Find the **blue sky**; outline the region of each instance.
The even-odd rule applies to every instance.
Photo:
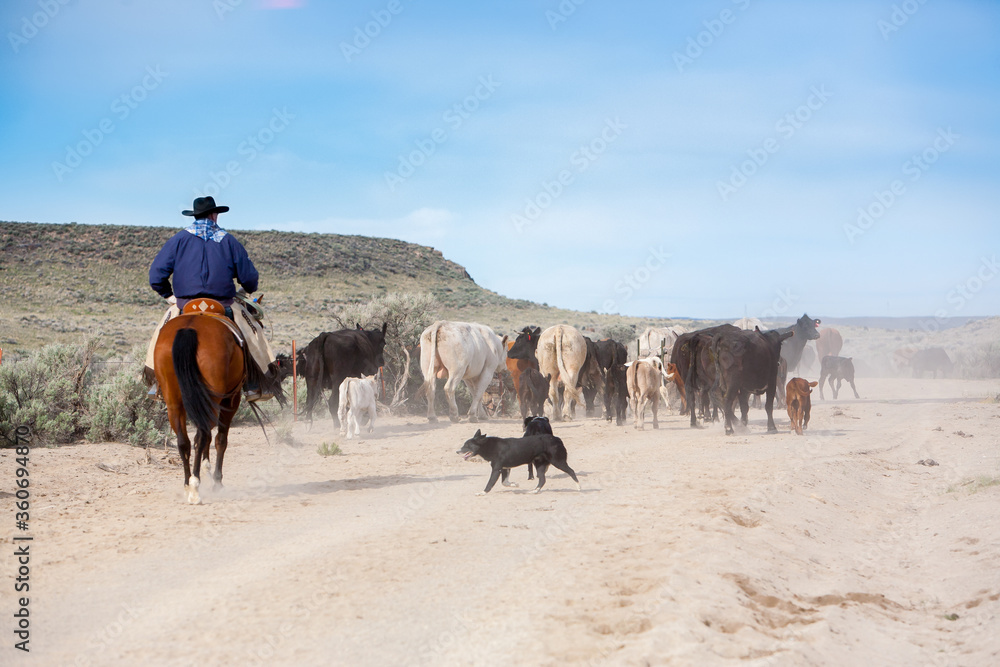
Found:
[[[311,0],[11,1],[0,8],[4,42],[0,47],[0,220],[184,226],[193,197],[207,193],[233,209],[219,220],[224,227],[386,236],[432,246],[466,267],[477,283],[502,294],[574,309],[646,316],[723,318],[750,315],[1000,315],[1000,219],[1000,4],[993,2],[812,2],[733,0],[694,3],[532,0],[491,3],[409,0],[339,3]]]

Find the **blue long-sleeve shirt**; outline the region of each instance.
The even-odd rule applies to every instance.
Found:
[[[235,295],[234,278],[249,294],[257,290],[259,275],[242,244],[230,234],[225,234],[220,241],[206,240],[185,229],[170,238],[154,259],[149,272],[149,282],[152,289],[165,298],[175,294],[178,298],[186,299],[202,296],[223,300],[232,299]],[[173,275],[173,287],[170,279]]]

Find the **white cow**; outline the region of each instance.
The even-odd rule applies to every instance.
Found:
[[[667,372],[661,359],[657,356],[647,358],[638,360],[629,364],[626,373],[626,380],[629,396],[629,400],[635,419],[635,429],[643,429],[645,406],[651,404],[653,416],[653,425],[654,429],[658,428],[657,413],[660,400],[669,407],[666,382],[673,380],[673,374]]]
[[[639,337],[629,348],[629,358],[636,358],[636,348],[638,344],[638,358],[647,357],[660,354],[661,349],[669,354],[676,340],[681,334],[686,333],[686,329],[678,324],[668,327],[647,328]]]
[[[472,403],[469,410],[469,422],[477,422],[480,414],[486,419],[486,412],[482,405],[482,397],[496,372],[506,367],[506,349],[507,335],[502,338],[485,325],[473,323],[437,321],[422,332],[420,339],[420,365],[424,380],[423,391],[427,398],[429,421],[436,421],[434,403],[437,378],[447,378],[444,387],[449,406],[449,417],[454,423],[459,420],[458,409],[455,398],[455,390],[460,381],[464,382],[472,397]]]
[[[587,342],[579,331],[569,325],[556,325],[545,330],[540,334],[535,352],[541,375],[550,375],[549,401],[553,408],[552,419],[558,421],[563,418],[572,419],[575,413],[575,404],[586,405],[579,385],[580,373],[587,359]],[[559,399],[559,387],[563,387],[563,403]]]
[[[373,432],[376,418],[376,398],[377,388],[375,375],[358,378],[349,377],[342,382],[339,389],[340,403],[338,410],[338,415],[340,423],[340,433],[350,440],[355,435],[360,435],[360,418],[362,414],[368,414],[368,433]]]
[[[743,330],[753,330],[758,327],[762,331],[766,331],[766,328],[758,318],[752,317],[744,317],[733,322],[733,325]]]

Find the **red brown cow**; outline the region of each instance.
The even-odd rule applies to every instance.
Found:
[[[675,363],[669,362],[667,364],[667,372],[671,377],[671,381],[676,385],[681,402],[681,414],[686,414],[687,408],[687,403],[686,399],[684,381]]]
[[[506,358],[506,366],[512,377],[514,387],[515,395],[520,395],[520,377],[528,367],[538,371],[538,365],[533,356],[531,359],[513,359],[508,356]],[[507,346],[508,352],[515,342],[515,341],[509,339]],[[539,329],[537,333],[541,333]]]
[[[843,346],[843,339],[838,330],[831,328],[824,328],[818,332],[820,337],[816,340],[816,345],[817,355],[820,360],[827,356],[839,356],[841,350]]]
[[[811,405],[811,388],[817,386],[817,381],[809,382],[802,378],[793,378],[786,384],[786,405],[788,414],[791,421],[791,429],[799,435],[803,435],[803,430],[807,428],[810,417]]]

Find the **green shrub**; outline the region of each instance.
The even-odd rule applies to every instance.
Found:
[[[340,455],[342,452],[338,444],[334,442],[322,442],[317,449],[318,454],[325,457],[327,456]]]
[[[0,366],[0,434],[7,442],[12,443],[14,429],[23,425],[31,429],[34,444],[68,443],[79,438],[86,430],[82,409],[85,387],[91,378],[93,355],[96,348],[96,340],[91,340],[82,345],[50,345],[30,354],[25,358]]]
[[[634,342],[637,337],[635,329],[635,325],[620,323],[613,323],[600,328],[599,339],[609,338],[618,342],[624,345],[628,348],[630,344]]]
[[[144,346],[136,346],[124,357],[110,359],[104,363],[104,371],[93,382],[85,397],[83,421],[87,428],[86,438],[92,442],[117,441],[139,446],[148,446],[160,442],[164,431],[168,426],[166,409],[164,403],[147,397],[147,389],[141,378],[146,350]]]

